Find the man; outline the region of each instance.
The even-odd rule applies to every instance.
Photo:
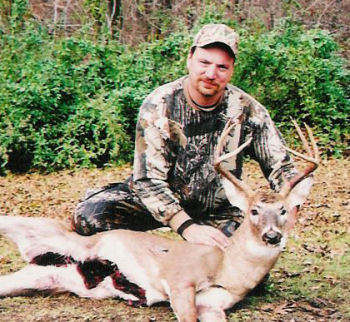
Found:
[[[99,231],[120,228],[139,230],[147,230],[165,226],[169,226],[183,236],[186,241],[218,246],[223,249],[228,245],[228,237],[235,227],[233,219],[239,217],[239,211],[229,204],[222,186],[220,175],[216,173],[213,167],[213,154],[219,137],[228,119],[240,114],[243,116],[243,123],[235,128],[230,135],[228,149],[232,149],[243,143],[248,135],[252,135],[254,141],[229,164],[229,169],[236,177],[241,177],[243,153],[249,154],[260,163],[263,172],[273,189],[279,190],[284,179],[291,177],[296,173],[286,152],[283,141],[265,108],[245,92],[229,84],[238,52],[238,35],[230,28],[221,24],[211,24],[203,27],[195,38],[187,59],[188,76],[164,85],[157,89],[146,98],[141,106],[136,131],[136,143],[133,175],[124,183],[113,184],[100,190],[88,194],[86,199],[79,204],[73,222],[76,231],[81,234],[89,235]]]

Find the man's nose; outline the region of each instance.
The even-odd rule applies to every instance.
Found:
[[[216,75],[216,71],[215,66],[210,66],[206,71],[206,77],[210,79],[215,79]]]

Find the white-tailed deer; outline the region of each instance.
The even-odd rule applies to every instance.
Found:
[[[303,172],[285,185],[275,201],[266,203],[243,182],[235,177],[223,167],[222,162],[240,152],[252,140],[250,139],[236,150],[221,157],[229,131],[239,120],[235,119],[228,122],[219,141],[215,157],[215,168],[223,175],[223,183],[230,202],[242,209],[245,214],[244,221],[231,238],[231,244],[223,251],[216,247],[194,244],[183,241],[170,240],[153,234],[124,230],[114,230],[90,236],[80,236],[58,221],[42,218],[0,216],[0,233],[6,235],[17,244],[22,256],[29,264],[18,272],[0,277],[0,296],[11,296],[23,294],[33,290],[48,290],[54,293],[70,291],[80,296],[94,298],[117,297],[124,299],[134,304],[150,305],[160,301],[169,301],[179,321],[225,321],[225,311],[239,301],[262,280],[275,263],[284,245],[288,232],[292,225],[289,214],[294,207],[302,203],[306,197],[311,184],[305,178],[316,169],[319,161],[318,151],[311,132],[307,126],[312,146],[312,151],[297,126],[296,126],[309,156],[304,156],[294,151],[289,150],[311,164]]]

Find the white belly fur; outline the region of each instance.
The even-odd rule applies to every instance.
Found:
[[[143,266],[136,259],[132,252],[131,248],[127,246],[128,243],[114,235],[106,235],[100,241],[96,247],[98,248],[97,252],[98,258],[106,259],[114,263],[116,263],[119,269],[126,277],[130,282],[134,283],[145,290],[146,294],[147,305],[151,305],[157,302],[168,300],[165,289],[160,289],[151,284],[149,274],[150,269],[154,275],[158,275],[158,268],[155,262],[153,264],[148,263],[148,268],[147,272]],[[147,257],[147,254],[143,255]]]

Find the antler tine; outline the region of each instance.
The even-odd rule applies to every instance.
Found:
[[[282,187],[280,194],[285,198],[296,185],[304,179],[310,174],[317,169],[320,161],[319,151],[311,129],[308,125],[304,123],[306,129],[312,146],[312,151],[305,137],[302,133],[300,128],[293,119],[292,121],[303,143],[304,147],[310,155],[304,155],[287,147],[285,147],[286,150],[306,161],[311,163],[305,170],[298,174],[294,177]]]
[[[220,155],[223,151],[228,135],[233,126],[241,122],[241,118],[237,117],[233,120],[229,120],[226,124],[224,129],[219,139],[218,144],[216,150],[214,154],[214,168],[227,179],[235,185],[239,189],[246,194],[248,198],[252,198],[255,194],[248,185],[234,176],[231,172],[227,170],[222,167],[221,162],[230,158],[236,155],[246,147],[252,141],[251,137],[243,144],[233,151],[220,157]],[[232,122],[238,119],[238,122]]]
[[[298,157],[307,161],[313,163],[317,161],[316,158],[307,156],[302,154],[287,147],[285,147],[285,149]]]
[[[308,143],[299,126],[294,119],[291,119],[292,122],[302,142],[304,147],[307,151],[310,156],[312,156],[312,152]],[[306,125],[305,122],[304,125]]]
[[[313,132],[312,131],[310,127],[305,123],[304,124],[308,133],[314,154],[314,158],[317,162],[318,165],[320,161],[320,156],[318,147],[314,138]]]
[[[222,133],[218,141],[218,144],[216,149],[214,152],[214,159],[218,159],[220,155],[223,151],[225,143],[225,140],[220,139],[223,137],[225,137],[226,138],[230,132],[233,127],[234,126],[238,123],[234,121],[240,120],[239,119],[241,115],[242,114],[240,114],[233,118],[230,118],[226,123]]]
[[[300,153],[285,146],[286,150],[299,157],[311,163],[317,164],[318,167],[319,159],[319,151],[311,129],[305,122],[304,125],[308,133],[309,138],[312,145],[312,149],[311,150],[310,146],[298,125],[295,120],[292,120],[293,123],[297,131],[305,149],[306,149],[309,154],[310,155],[304,155]]]
[[[245,147],[251,143],[252,139],[252,137],[251,136],[248,140],[236,149],[235,150],[228,153],[220,157],[218,155],[218,158],[216,160],[217,163],[219,163],[228,159],[236,155],[242,151]]]

